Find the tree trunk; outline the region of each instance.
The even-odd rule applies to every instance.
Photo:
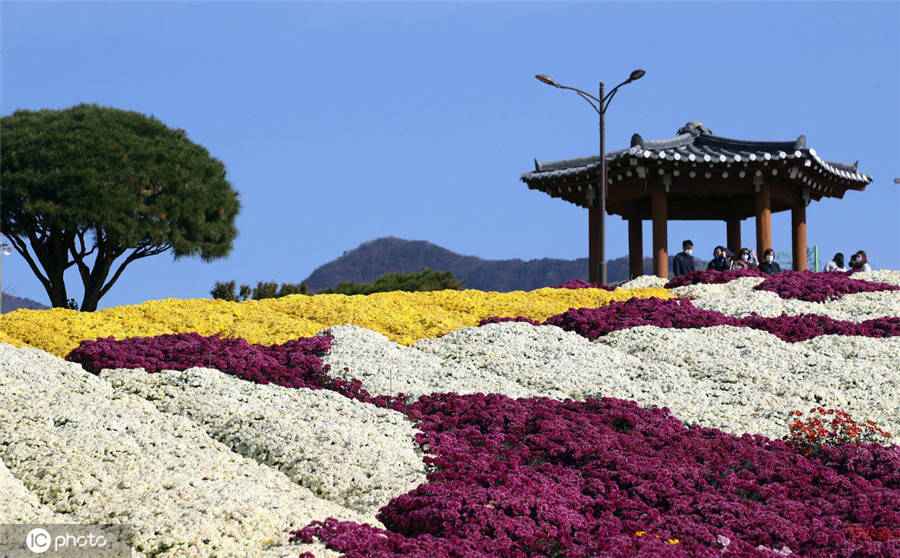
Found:
[[[41,248],[45,258],[44,265],[50,285],[46,290],[50,299],[53,308],[68,308],[68,300],[64,276],[67,259],[67,248],[62,237],[62,232],[58,230],[51,230],[48,238]],[[34,247],[36,254],[38,247]]]
[[[92,278],[85,286],[85,293],[80,310],[84,312],[92,312],[96,310],[100,299],[100,291],[105,280],[105,276],[99,280],[94,280],[92,273]]]
[[[83,274],[84,296],[81,307],[81,311],[92,312],[96,310],[100,299],[105,292],[103,288],[108,277],[114,260],[122,253],[114,239],[107,237],[98,247],[97,257],[89,274]]]
[[[68,300],[65,283],[63,279],[62,273],[50,273],[48,269],[48,278],[51,284],[49,289],[45,289],[47,292],[51,302],[51,306],[55,308],[68,308]]]

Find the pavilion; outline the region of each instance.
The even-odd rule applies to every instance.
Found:
[[[668,278],[667,220],[723,220],[726,224],[726,245],[735,254],[741,247],[740,221],[754,216],[756,227],[756,250],[759,257],[771,246],[771,213],[790,209],[792,216],[792,234],[793,270],[806,270],[806,206],[825,197],[842,198],[847,190],[864,190],[873,177],[857,171],[857,165],[825,161],[811,148],[806,148],[806,138],[802,135],[793,141],[779,142],[737,140],[715,135],[700,122],[690,122],[677,131],[677,137],[648,141],[634,134],[629,148],[607,153],[607,212],[628,220],[629,267],[632,277],[643,274],[642,220],[652,220],[653,267],[656,276]],[[599,262],[599,208],[594,202],[599,179],[599,155],[589,157],[542,163],[535,160],[535,170],[520,177],[529,187],[589,209],[589,258],[591,271],[597,269]]]

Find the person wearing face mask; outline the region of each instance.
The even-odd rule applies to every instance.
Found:
[[[693,244],[691,240],[684,240],[682,244],[684,250],[673,257],[673,275],[676,276],[686,275],[688,273],[695,271],[694,261],[692,255]]]
[[[850,269],[865,272],[873,271],[871,267],[867,261],[867,257],[864,251],[860,250],[851,257],[850,265]]]
[[[768,274],[772,274],[781,272],[780,266],[774,259],[775,254],[773,249],[769,248],[764,253],[764,261],[759,264],[759,269],[764,272]]]
[[[746,269],[756,269],[759,265],[748,248],[741,248],[736,258],[732,259],[731,270]]]
[[[720,245],[715,247],[712,260],[708,264],[707,270],[724,271],[730,269],[731,263],[730,265],[725,247]]]

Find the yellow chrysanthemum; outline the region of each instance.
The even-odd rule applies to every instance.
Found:
[[[83,340],[112,336],[118,339],[140,336],[195,332],[205,335],[219,334],[223,337],[241,337],[252,343],[273,344],[312,335],[330,326],[349,323],[380,332],[396,342],[408,345],[421,338],[436,337],[460,328],[477,325],[480,320],[494,316],[525,316],[539,321],[572,308],[600,306],[634,297],[672,298],[666,289],[655,288],[608,291],[596,289],[564,289],[542,288],[530,292],[518,291],[503,293],[468,290],[451,290],[424,292],[395,291],[368,295],[296,295],[258,301],[233,302],[207,299],[180,300],[174,299],[150,301],[134,306],[120,306],[87,313],[58,308],[40,311],[21,310],[0,316],[0,342],[8,342],[18,346],[25,344],[63,357]]]

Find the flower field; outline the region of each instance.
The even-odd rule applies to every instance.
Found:
[[[142,556],[348,556],[487,557],[900,556],[900,448],[890,436],[900,430],[900,272],[756,274],[702,271],[668,282],[646,275],[611,290],[576,281],[529,292],[450,291],[361,295],[298,295],[261,301],[165,300],[86,313],[67,310],[20,311],[0,316],[0,523],[123,523],[133,527],[127,542]]]

